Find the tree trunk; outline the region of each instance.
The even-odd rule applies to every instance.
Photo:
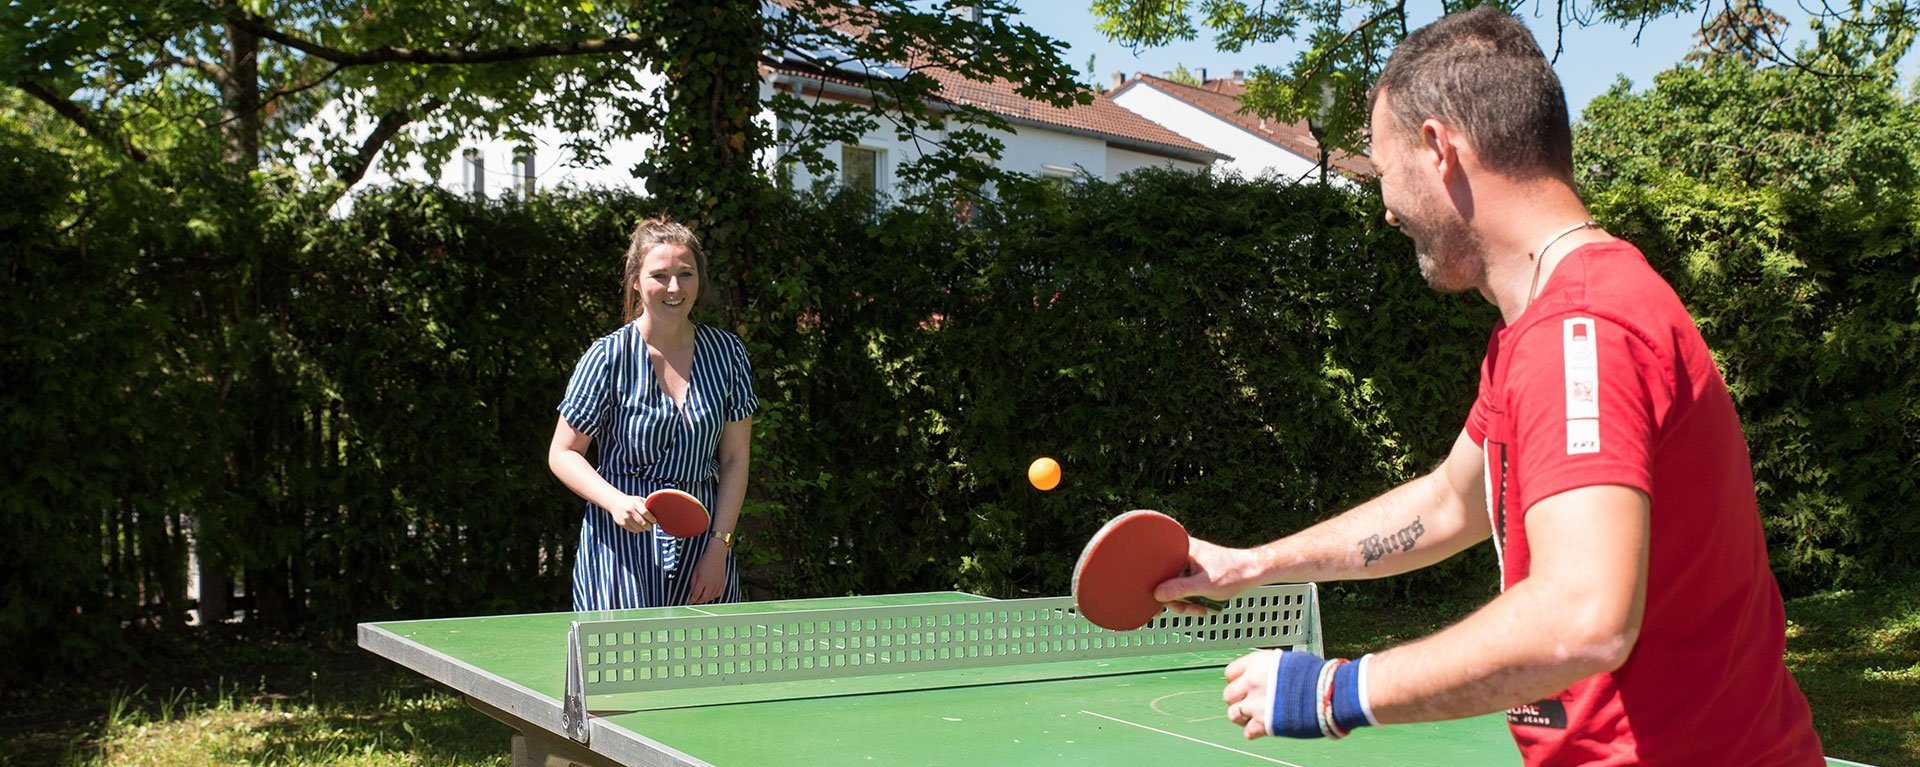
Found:
[[[758,3],[673,3],[662,28],[684,30],[667,50],[666,112],[660,149],[647,174],[647,187],[673,213],[696,228],[708,248],[712,284],[722,304],[723,324],[739,333],[748,282],[756,261],[757,212],[769,185],[756,166],[753,148],[769,144],[766,129],[754,120],[760,110],[758,65],[762,35]]]
[[[229,23],[226,28],[228,41],[224,64],[226,77],[219,82],[223,105],[221,132],[225,161],[234,173],[250,173],[259,166],[261,127],[263,122],[258,63],[260,38]]]

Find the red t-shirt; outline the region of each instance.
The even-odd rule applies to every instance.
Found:
[[[1583,680],[1552,698],[1508,711],[1510,727],[1527,765],[1824,765],[1807,702],[1783,663],[1785,619],[1778,587],[1769,568],[1746,444],[1728,390],[1697,328],[1676,295],[1634,247],[1622,241],[1583,246],[1568,255],[1515,325],[1497,325],[1484,359],[1479,393],[1466,425],[1468,436],[1485,449],[1489,512],[1506,588],[1529,577],[1526,511],[1537,501],[1575,488],[1606,484],[1638,488],[1651,498],[1649,570],[1643,625],[1630,657],[1620,669]]]

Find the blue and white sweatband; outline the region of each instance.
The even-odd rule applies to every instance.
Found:
[[[1343,659],[1328,660],[1307,652],[1281,651],[1274,664],[1267,730],[1269,735],[1294,738],[1343,737],[1356,728],[1375,724],[1362,682],[1368,657],[1363,657],[1360,662],[1349,662]]]

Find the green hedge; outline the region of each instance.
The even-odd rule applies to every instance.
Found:
[[[1181,173],[1151,173],[1118,184],[1084,183],[1063,191],[1014,190],[969,227],[946,216],[894,209],[865,220],[857,199],[794,207],[776,249],[789,255],[762,278],[751,337],[769,407],[760,420],[755,480],[769,498],[755,513],[756,578],[773,578],[776,594],[958,587],[1002,595],[1064,593],[1078,548],[1108,516],[1133,507],[1172,510],[1200,535],[1247,544],[1305,525],[1439,461],[1468,407],[1491,311],[1474,301],[1436,296],[1419,281],[1403,237],[1379,227],[1372,201],[1315,187],[1233,181]],[[1025,466],[1043,454],[1064,466],[1063,486],[1044,494],[1026,485]]]
[[[547,474],[543,456],[565,377],[588,342],[617,324],[618,264],[628,230],[652,203],[624,194],[553,195],[484,204],[416,188],[365,196],[341,219],[311,214],[290,191],[263,210],[208,189],[183,197],[5,134],[0,241],[7,243],[0,419],[9,429],[0,567],[7,567],[0,631],[8,655],[70,663],[106,659],[151,628],[179,626],[188,528],[215,564],[243,574],[262,623],[328,630],[376,618],[562,608],[581,504]],[[1475,296],[1436,296],[1419,280],[1406,239],[1381,225],[1375,195],[1160,171],[1057,189],[1009,189],[967,223],[851,197],[770,198],[739,331],[755,361],[761,399],[742,555],[756,597],[961,588],[1002,596],[1063,593],[1080,544],[1107,516],[1136,506],[1169,509],[1204,537],[1249,544],[1299,528],[1433,466],[1459,431],[1494,312]],[[1789,196],[1674,184],[1598,195],[1603,221],[1641,242],[1700,315],[1746,416],[1778,571],[1793,589],[1857,582],[1916,561],[1899,542],[1915,531],[1915,212],[1847,211]],[[1492,589],[1492,556],[1479,551],[1419,576],[1352,588],[1402,598]],[[1062,461],[1064,484],[1048,494],[1026,486],[1023,468],[1040,454]]]
[[[1920,555],[1908,542],[1920,535],[1920,206],[1909,193],[1866,204],[1851,196],[1706,182],[1669,174],[1653,184],[1615,187],[1597,196],[1595,214],[1616,232],[1633,239],[1678,289],[1714,349],[1745,426],[1775,571],[1791,594],[1861,582],[1920,564]]]

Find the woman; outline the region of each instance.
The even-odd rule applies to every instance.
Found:
[[[549,465],[555,476],[587,502],[574,569],[573,606],[576,612],[741,600],[732,548],[747,483],[752,415],[758,407],[743,343],[731,333],[693,321],[691,313],[705,292],[706,260],[697,238],[684,226],[665,219],[648,219],[635,229],[624,264],[624,327],[594,342],[577,365],[563,398],[549,452]],[[641,501],[648,493],[668,486],[693,494],[713,515],[708,533],[689,539],[674,538],[655,528]],[[598,470],[588,462],[584,452],[594,440],[600,441]]]

